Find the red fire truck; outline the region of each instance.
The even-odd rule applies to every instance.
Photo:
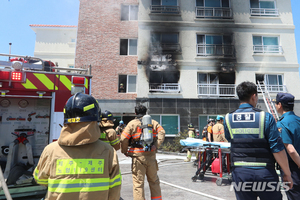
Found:
[[[0,148],[1,146],[0,161],[1,167],[7,184],[12,197],[19,197],[44,194],[47,188],[35,184],[32,173],[45,146],[50,143],[58,139],[63,121],[63,108],[68,98],[79,91],[87,94],[91,94],[91,66],[84,68],[60,68],[55,66],[52,62],[33,57],[14,55],[0,54],[6,61],[0,61]],[[6,199],[3,190],[0,193],[0,199]]]

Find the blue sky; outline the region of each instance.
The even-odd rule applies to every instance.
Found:
[[[11,53],[13,54],[33,56],[35,41],[35,32],[28,26],[31,24],[63,25],[77,25],[79,8],[79,0],[1,0],[0,11],[0,53],[9,53],[9,43],[12,43]],[[291,0],[295,28],[295,33],[297,49],[298,61],[300,58],[300,11],[299,13],[300,4],[300,0]]]

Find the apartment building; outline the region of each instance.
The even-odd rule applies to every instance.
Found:
[[[180,131],[187,129],[187,123],[193,123],[200,131],[206,124],[206,120],[219,114],[223,115],[237,108],[239,104],[234,88],[243,81],[264,82],[262,86],[267,88],[271,97],[275,97],[278,92],[289,92],[296,96],[296,111],[300,94],[297,88],[300,84],[291,5],[290,0],[141,0],[93,1],[81,0],[79,17],[76,56],[76,64],[93,64],[93,94],[104,109],[108,108],[121,118],[125,116],[133,116],[133,108],[136,103],[144,103],[149,109],[149,114],[163,125],[166,130],[167,137],[173,137]],[[267,111],[264,103],[261,99],[258,107]]]
[[[31,24],[30,27],[36,34],[36,39],[35,43],[34,56],[47,60],[50,60],[56,63],[60,67],[70,68],[74,68],[75,64],[75,57],[77,26],[71,25],[53,25],[35,24]]]

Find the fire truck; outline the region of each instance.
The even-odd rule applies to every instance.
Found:
[[[45,146],[59,138],[60,133],[63,122],[63,109],[66,102],[71,96],[78,92],[82,92],[86,94],[91,94],[91,66],[79,68],[62,68],[55,66],[53,62],[34,57],[16,55],[0,54],[5,60],[0,62],[0,151],[0,162],[4,177],[10,193],[12,197],[20,197],[45,194],[47,188],[36,184],[33,178],[32,173]],[[4,191],[0,189],[0,199],[6,199]]]

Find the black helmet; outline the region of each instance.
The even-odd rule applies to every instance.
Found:
[[[101,110],[98,103],[95,99],[95,98],[89,95],[81,93],[76,93],[76,94],[69,98],[64,108],[64,122],[65,124],[72,123],[85,122],[96,121],[100,121],[100,116]]]
[[[188,123],[188,128],[194,128],[193,124],[191,122],[189,125]]]
[[[211,118],[207,120],[207,123],[214,122],[216,122],[214,121],[216,120]]]
[[[114,121],[113,114],[109,111],[105,110],[104,114],[103,112],[102,115],[102,120],[109,120]]]

